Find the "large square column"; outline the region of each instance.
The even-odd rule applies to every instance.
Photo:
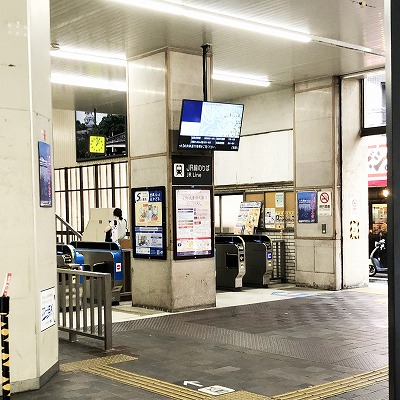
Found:
[[[296,257],[296,285],[307,286],[337,290],[343,288],[367,285],[368,279],[368,203],[366,155],[366,148],[359,134],[360,128],[360,88],[357,80],[344,80],[341,86],[338,78],[333,77],[324,79],[296,84],[295,89],[294,149],[295,181],[295,189],[297,196],[297,211],[295,229]],[[307,202],[307,198],[313,198],[314,204],[304,205],[315,214],[312,218],[299,217],[299,209],[302,201]]]
[[[182,98],[203,100],[203,60],[201,52],[195,53],[166,48],[128,61],[129,109],[128,107],[131,188],[162,186],[166,187],[167,253],[166,260],[132,258],[132,303],[139,306],[156,308],[171,311],[200,308],[207,306],[215,306],[216,296],[214,258],[208,258],[177,260],[173,258],[172,166],[171,157],[175,150],[173,146],[173,137],[179,127]]]
[[[1,221],[0,246],[1,250],[0,281],[3,282],[8,271],[12,273],[9,291],[10,301],[9,328],[11,392],[40,388],[58,369],[58,328],[56,322],[44,330],[42,308],[52,305],[53,317],[57,314],[55,302],[43,303],[42,296],[48,288],[51,294],[56,287],[56,244],[54,207],[40,207],[38,141],[51,145],[52,130],[51,111],[50,57],[50,16],[48,0],[5,0],[1,2],[0,47],[0,171]]]

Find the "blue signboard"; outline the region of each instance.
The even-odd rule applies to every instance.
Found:
[[[134,232],[132,239],[133,245],[133,257],[142,258],[155,258],[166,259],[166,237],[165,214],[165,187],[154,187],[152,188],[132,188],[132,209]]]
[[[297,192],[297,211],[298,223],[317,223],[317,191],[308,191],[304,192]]]

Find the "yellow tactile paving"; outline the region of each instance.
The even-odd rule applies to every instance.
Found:
[[[123,362],[136,360],[137,358],[130,356],[119,354],[118,355],[108,356],[99,358],[80,361],[63,364],[60,365],[60,370],[64,372],[73,372],[86,369],[88,367],[92,367],[100,365],[107,365],[119,363]]]
[[[271,400],[271,398],[269,397],[264,396],[244,391],[236,391],[238,392],[234,392],[219,396],[218,395],[218,400]]]
[[[80,370],[144,390],[175,400],[209,400],[216,397],[211,395],[187,388],[182,386],[159,380],[116,368],[111,366],[111,364],[136,360],[135,357],[123,355],[115,355],[100,358],[65,364],[60,366],[61,371],[68,372],[76,371]],[[269,397],[244,391],[239,391],[217,396],[220,400],[320,400],[356,390],[369,386],[388,379],[388,366],[380,369],[356,375],[346,378],[307,388]]]
[[[166,397],[177,400],[208,400],[215,397],[214,396],[195,391],[181,386],[151,378],[115,368],[108,365],[92,367],[83,370],[84,371],[120,382],[121,383],[136,387]]]
[[[323,384],[314,386],[300,390],[284,394],[271,397],[271,400],[320,400],[363,388],[388,379],[388,366],[377,370],[357,375],[347,378],[330,382]]]

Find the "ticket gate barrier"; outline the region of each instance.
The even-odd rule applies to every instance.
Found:
[[[245,264],[246,271],[243,280],[243,285],[246,286],[268,287],[273,270],[273,251],[271,239],[265,235],[240,235],[245,244],[245,256],[246,266]]]
[[[63,244],[57,244],[56,246],[57,268],[71,269],[76,270],[89,270],[89,266],[84,264],[84,257],[81,253],[77,252],[75,248],[71,245]],[[65,304],[72,305],[75,309],[77,302],[77,297],[81,298],[82,294],[82,289],[81,287],[77,289],[75,285],[75,277],[73,277],[72,286],[73,287],[67,286],[64,292],[60,290],[61,286],[60,276],[58,273],[58,282],[59,288],[58,292],[59,300],[59,304],[62,304],[63,299],[61,299],[61,296],[65,296]],[[83,277],[79,277],[79,283],[82,284],[83,282]]]
[[[90,266],[90,271],[97,272],[110,273],[112,285],[112,303],[120,303],[120,293],[123,286],[123,265],[122,248],[118,243],[112,242],[91,242],[77,241],[70,243],[84,256],[85,264]]]
[[[76,248],[71,245],[61,244],[56,244],[57,263],[57,267],[67,268],[70,267],[74,267],[78,268],[80,265],[80,269],[84,269],[84,256],[80,253],[76,251]]]
[[[220,288],[237,290],[241,290],[242,286],[243,286],[242,279],[246,272],[245,261],[245,243],[241,236],[235,235],[215,235],[215,257],[216,279],[216,287]]]

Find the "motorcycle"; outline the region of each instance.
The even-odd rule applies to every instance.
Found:
[[[372,277],[377,273],[387,273],[386,255],[385,238],[375,242],[375,247],[372,251],[370,255],[369,262],[369,276]]]

